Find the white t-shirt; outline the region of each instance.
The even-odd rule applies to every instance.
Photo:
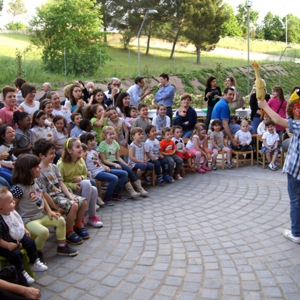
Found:
[[[106,171],[105,170],[101,164],[99,158],[98,159],[98,154],[96,151],[92,150],[90,151],[88,151],[86,162],[87,168],[90,172],[91,171],[92,176],[95,177],[98,173],[102,172]]]
[[[25,102],[21,103],[19,107],[22,107],[26,113],[27,112],[31,117],[33,115],[35,111],[39,110],[40,103],[37,101],[33,101],[33,102],[35,106],[33,107],[28,106]]]
[[[279,135],[275,132],[272,134],[267,131],[263,134],[262,138],[264,141],[264,139],[266,140],[266,144],[270,147],[274,146],[275,142],[280,140]]]
[[[156,158],[157,159],[159,158],[159,154],[160,146],[159,141],[157,139],[153,140],[147,139],[144,145],[145,147],[145,152],[150,153],[150,155]],[[150,158],[146,158],[149,160],[150,160]]]
[[[63,108],[62,106],[60,110],[57,110],[53,109],[52,114],[54,117],[60,115],[58,116],[63,116],[66,120],[67,124],[72,123],[71,117],[71,113],[69,109],[68,108],[64,106]]]

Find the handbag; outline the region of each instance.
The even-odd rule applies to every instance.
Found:
[[[232,102],[231,103],[231,108],[234,110],[241,108],[245,103],[245,101],[241,94],[240,93],[236,91],[236,101]]]
[[[4,268],[0,270],[0,279],[4,280],[11,283],[18,284],[19,284],[19,281],[17,272],[15,266],[11,265],[7,266],[4,267]]]

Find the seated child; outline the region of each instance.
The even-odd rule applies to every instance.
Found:
[[[213,170],[217,170],[216,163],[217,156],[220,150],[221,151],[225,151],[226,153],[226,158],[227,160],[225,164],[226,164],[229,169],[233,168],[233,166],[231,163],[232,153],[231,149],[227,146],[227,142],[224,138],[224,135],[222,131],[221,132],[222,125],[221,121],[217,119],[216,119],[212,121],[211,125],[212,131],[210,136],[212,145],[212,150],[213,154],[212,161],[212,168]]]
[[[71,131],[70,133],[70,137],[79,137],[84,131],[79,127],[80,125],[81,120],[82,122],[82,117],[80,113],[74,113],[71,115],[71,119],[72,121],[74,126]]]
[[[148,125],[145,129],[145,133],[147,134],[148,138],[145,143],[145,151],[148,158],[148,161],[154,165],[157,183],[161,185],[162,185],[166,182],[164,181],[170,182],[174,182],[174,179],[170,176],[168,174],[168,163],[161,153],[160,152],[160,147],[159,142],[156,138],[157,134],[155,125]],[[163,178],[161,173],[161,172],[163,172]]]
[[[175,156],[176,149],[174,141],[172,141],[172,129],[169,127],[165,127],[162,131],[163,140],[160,143],[160,151],[167,161],[169,166],[169,174],[172,178],[174,174],[175,179],[181,180],[182,178],[180,175],[180,171],[182,167],[183,163],[183,159],[176,155]],[[175,174],[174,172],[174,168],[176,162]]]
[[[187,152],[185,146],[183,139],[181,138],[182,134],[182,130],[181,126],[177,125],[174,125],[172,128],[173,137],[172,138],[175,144],[176,150],[175,154],[184,160],[188,160],[188,168],[192,171],[194,172],[194,168],[192,167],[192,163],[191,159],[192,157],[191,153]],[[183,168],[181,170],[182,175],[183,174],[186,173],[185,172]]]
[[[36,141],[41,138],[45,138],[49,140],[52,140],[53,136],[52,128],[48,126],[46,128],[45,123],[47,116],[47,115],[44,111],[40,110],[37,110],[33,115],[32,119],[31,130],[31,144],[33,145],[35,141]]]
[[[263,117],[263,121],[258,125],[257,130],[257,134],[262,135],[267,131],[265,123],[266,124],[270,119],[270,118],[268,114],[264,113]],[[274,128],[275,133],[276,132],[276,128]]]
[[[82,130],[82,134],[87,132],[91,133],[95,137],[97,136],[97,132],[93,130],[93,126],[90,120],[88,119],[84,119],[80,121],[79,128]]]
[[[130,128],[131,128],[132,123],[137,119],[137,109],[134,105],[130,105],[125,107],[125,113],[126,117],[125,120],[129,129]],[[129,125],[130,123],[130,127],[129,127],[128,123]]]
[[[93,135],[89,133],[85,133],[80,136],[81,142],[87,145],[87,151],[86,164],[88,169],[91,173],[93,178],[97,179],[99,181],[109,182],[104,198],[104,203],[109,206],[113,206],[114,204],[113,200],[121,201],[125,201],[128,199],[120,194],[120,193],[124,185],[127,180],[128,175],[126,171],[115,169],[111,169],[100,162],[98,153],[94,150],[95,144],[95,140]]]
[[[65,143],[68,138],[67,128],[67,124],[66,120],[63,116],[59,115],[58,115],[53,118],[53,122],[55,127],[53,131],[53,142],[55,146],[56,152],[56,153],[60,158],[62,154],[63,147]]]
[[[20,250],[20,246],[26,250],[30,265],[30,271],[44,271],[49,268],[39,260],[35,242],[30,236],[30,233],[26,230],[21,217],[15,210],[15,202],[12,195],[6,187],[1,187],[0,190],[0,255],[8,259],[9,262],[22,272],[28,283],[31,284],[35,281],[24,269],[22,261],[22,254]]]
[[[87,201],[82,197],[70,193],[63,181],[62,177],[57,166],[53,162],[55,155],[55,144],[45,139],[41,139],[34,143],[33,153],[41,159],[41,176],[40,178],[46,188],[46,193],[44,193],[45,198],[51,208],[66,215],[66,241],[71,244],[77,245],[78,244],[82,244],[83,239],[89,239],[89,234],[83,226],[82,221],[87,205]]]
[[[143,132],[143,142],[145,142],[147,138],[147,136],[145,133],[145,129],[147,126],[152,124],[151,120],[148,117],[148,109],[147,105],[143,103],[139,103],[138,105],[138,109],[139,115],[134,121],[132,124],[131,130],[136,127],[142,128]],[[132,134],[131,135],[132,137]]]
[[[170,117],[166,115],[167,108],[166,107],[164,104],[158,104],[157,107],[156,117],[155,115],[152,121],[152,124],[156,127],[157,131],[157,138],[160,142],[162,138],[161,133],[161,132],[164,127],[169,127],[171,126],[171,122]]]
[[[132,171],[136,171],[137,177],[139,180],[142,176],[142,174],[147,184],[151,184],[151,181],[149,177],[147,177],[148,173],[152,171],[154,167],[152,163],[148,162],[147,163],[147,158],[143,141],[144,139],[143,129],[139,127],[134,127],[131,131],[131,135],[133,142],[130,144],[129,149],[129,157],[128,164],[132,166]]]
[[[235,138],[237,141],[239,145],[239,147],[233,147],[234,150],[247,151],[252,150],[251,144],[252,140],[252,137],[250,131],[249,133],[249,128],[248,121],[244,120],[243,120],[240,125],[240,130],[238,130],[235,134]]]
[[[280,152],[278,145],[278,144],[280,140],[278,133],[275,132],[275,126],[274,121],[270,120],[265,123],[267,130],[263,135],[262,138],[263,143],[262,148],[262,153],[266,154],[267,161],[269,162],[269,168],[274,171],[278,169],[278,168],[275,164],[277,157]]]
[[[57,255],[72,256],[76,256],[78,252],[67,245],[65,240],[66,228],[66,224],[64,218],[57,212],[52,211],[44,197],[43,193],[45,192],[42,182],[39,178],[41,174],[40,162],[40,158],[31,154],[24,154],[19,156],[16,162],[13,173],[13,181],[16,185],[12,187],[11,192],[17,203],[17,210],[22,218],[26,228],[32,235],[36,236],[35,242],[38,252],[38,256],[42,262],[44,262],[42,250],[49,235],[49,231],[47,227],[56,227],[56,236],[58,244],[57,251]]]
[[[3,102],[6,103],[4,107],[0,109],[0,118],[2,119],[2,123],[12,126],[15,130],[17,126],[17,124],[13,124],[12,119],[13,121],[13,114],[15,111],[19,111],[18,107],[16,105],[16,92],[15,88],[9,86],[5,86],[2,91],[3,97]]]

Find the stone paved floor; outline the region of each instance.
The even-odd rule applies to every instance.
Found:
[[[212,172],[205,174],[190,174],[181,181],[162,187],[149,188],[150,197],[139,201],[132,200],[101,209],[99,213],[105,225],[102,229],[88,228],[92,238],[76,247],[81,253],[75,258],[60,257],[56,255],[55,239],[52,235],[45,249],[49,270],[39,274],[34,285],[42,289],[42,299],[160,299],[231,299],[300,299],[300,246],[285,239],[282,234],[284,228],[289,228],[289,202],[286,189],[286,176],[279,171],[275,172],[255,166],[244,168]]]

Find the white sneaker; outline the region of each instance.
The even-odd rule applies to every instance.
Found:
[[[97,205],[101,207],[101,206],[105,206],[105,204],[101,198],[99,196],[97,199]]]
[[[47,270],[49,268],[44,264],[42,263],[39,258],[37,258],[34,264],[30,264],[30,270],[34,272],[39,272]]]
[[[97,228],[102,227],[103,227],[103,224],[97,216],[94,216],[88,219],[88,224],[92,226]]]
[[[271,162],[268,166],[271,170],[275,171],[276,170]]]
[[[29,285],[33,284],[35,280],[24,270],[22,273],[25,278],[27,281]]]
[[[283,236],[292,241],[296,243],[300,244],[300,237],[297,237],[293,236],[292,232],[290,231],[292,230],[286,229],[285,229],[283,233]]]
[[[100,206],[96,204],[95,207],[95,208],[97,212],[100,208]]]

